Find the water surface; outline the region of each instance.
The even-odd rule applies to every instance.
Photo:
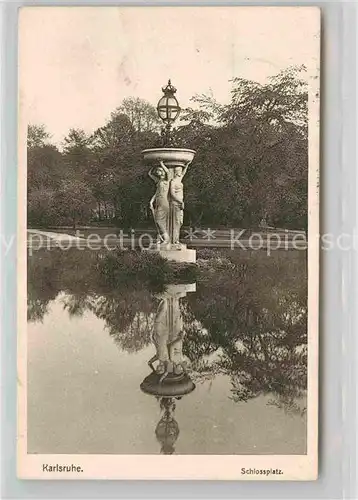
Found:
[[[50,454],[152,454],[165,453],[190,454],[306,454],[306,256],[304,252],[279,252],[270,257],[258,252],[203,254],[195,290],[179,300],[184,337],[182,344],[183,355],[190,361],[188,373],[196,388],[180,399],[173,398],[169,420],[163,429],[163,399],[143,393],[139,386],[151,372],[147,363],[156,351],[153,341],[153,329],[162,293],[148,288],[106,285],[99,274],[96,259],[87,252],[75,250],[70,252],[50,251],[38,252],[29,258],[28,289],[28,452]]]

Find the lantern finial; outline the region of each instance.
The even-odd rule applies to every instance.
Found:
[[[174,94],[175,94],[177,90],[172,84],[170,78],[167,85],[162,88],[163,95],[159,101],[157,107],[157,111],[159,116],[163,121],[166,125],[162,132],[163,145],[168,146],[173,146],[172,125],[179,115],[181,109],[177,100]]]
[[[172,96],[176,93],[177,89],[172,85],[171,80],[169,78],[167,86],[163,87],[162,86],[162,90],[164,94],[164,95],[168,96]]]

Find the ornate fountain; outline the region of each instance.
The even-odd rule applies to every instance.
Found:
[[[176,90],[169,79],[167,86],[162,88],[163,94],[157,105],[158,116],[163,120],[165,125],[162,131],[162,148],[148,149],[142,151],[143,159],[149,168],[149,175],[156,185],[156,190],[150,201],[150,207],[157,231],[156,251],[169,260],[180,262],[196,262],[196,250],[188,249],[185,244],[180,242],[180,230],[183,223],[184,207],[184,196],[183,179],[195,155],[195,151],[190,149],[176,148],[173,143],[172,127],[180,112],[180,106],[175,96]]]

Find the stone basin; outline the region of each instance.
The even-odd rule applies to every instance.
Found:
[[[192,161],[196,152],[190,149],[174,148],[156,148],[154,149],[147,149],[142,151],[143,159],[146,164],[151,165],[158,164],[158,162],[163,161],[168,168],[170,167],[181,166],[183,167]]]
[[[144,379],[140,386],[140,388],[144,393],[162,397],[174,397],[183,396],[192,392],[196,386],[187,374],[185,373],[179,375],[169,374],[161,383],[160,380],[161,376],[154,372],[153,372]]]

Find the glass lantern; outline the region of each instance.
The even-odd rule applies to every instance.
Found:
[[[167,126],[164,132],[164,137],[165,141],[168,145],[172,143],[171,136],[171,128],[173,123],[178,117],[181,110],[178,101],[174,95],[177,89],[172,85],[169,79],[167,86],[162,88],[163,94],[164,94],[159,101],[157,107],[157,111],[159,116]]]

